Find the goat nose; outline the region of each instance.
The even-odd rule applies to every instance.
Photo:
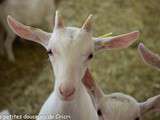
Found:
[[[75,88],[71,86],[66,87],[65,85],[61,84],[59,88],[60,94],[66,99],[70,97],[74,94],[75,90]]]

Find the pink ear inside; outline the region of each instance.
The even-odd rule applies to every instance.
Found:
[[[139,52],[141,56],[145,63],[147,63],[147,64],[152,66],[153,67],[160,69],[160,56],[159,56],[151,51],[147,48],[143,45],[145,44],[140,43],[138,47]]]
[[[96,80],[95,82],[89,70],[87,69],[83,79],[83,83],[88,90],[90,95],[91,94],[95,97],[93,98],[97,100],[103,97],[104,95],[103,91],[102,90],[98,84],[97,85]]]
[[[89,89],[92,89],[95,85],[93,78],[89,70],[87,69],[85,74],[83,78],[83,82],[85,86]]]
[[[135,42],[139,35],[139,33],[140,32],[137,31],[133,32],[121,35],[111,38],[111,39],[108,44],[107,43],[105,47],[108,48],[112,49],[115,48],[127,48],[128,47]]]
[[[20,23],[10,16],[8,16],[7,20],[10,27],[13,31],[14,32],[19,36],[25,39],[33,39],[32,31],[29,29],[31,28]]]

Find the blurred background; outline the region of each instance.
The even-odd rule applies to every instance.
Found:
[[[45,49],[35,43],[26,41],[14,36],[9,32],[8,27],[5,22],[7,14],[10,14],[22,22],[35,27],[39,27],[50,32],[53,28],[52,25],[55,9],[59,10],[68,26],[81,26],[83,22],[90,13],[94,15],[94,36],[99,36],[111,32],[115,35],[132,31],[133,30],[140,30],[141,33],[139,41],[127,49],[121,50],[107,51],[102,53],[96,54],[90,67],[94,77],[98,82],[106,93],[121,92],[128,94],[134,97],[140,102],[146,100],[146,99],[155,95],[160,94],[160,72],[153,69],[145,65],[140,58],[137,51],[137,46],[139,42],[144,42],[147,47],[151,49],[151,50],[160,54],[160,6],[160,0],[87,0],[45,0],[48,3],[43,3],[44,0],[27,0],[31,2],[24,2],[26,0],[0,0],[0,7],[1,9],[0,16],[1,21],[0,26],[1,49],[0,64],[0,110],[9,109],[12,114],[37,114],[39,111],[42,105],[53,89],[54,80],[49,61]],[[160,120],[160,113],[150,113],[145,116],[144,120]],[[13,47],[13,52],[15,57],[8,52],[12,50],[11,44]],[[7,39],[15,39],[15,41],[6,42]],[[42,18],[46,18],[46,21],[44,20],[39,22]],[[47,18],[51,18],[49,23]],[[28,10],[35,10],[32,12]]]

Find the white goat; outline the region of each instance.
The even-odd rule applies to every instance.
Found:
[[[8,18],[8,23],[11,29],[18,35],[23,38],[39,43],[45,47],[48,52],[51,63],[54,71],[55,77],[55,83],[54,90],[50,96],[42,107],[39,115],[38,120],[52,120],[51,118],[47,118],[47,115],[54,115],[58,114],[70,116],[72,120],[98,120],[97,114],[90,97],[85,87],[82,82],[82,78],[93,56],[94,51],[98,51],[104,49],[125,48],[132,44],[137,38],[139,34],[137,31],[110,38],[93,38],[91,30],[91,14],[81,28],[69,27],[65,27],[63,22],[60,18],[57,11],[56,13],[55,21],[55,25],[53,33],[48,33],[41,30],[30,27],[22,24],[17,21],[10,16]],[[58,118],[61,119],[63,118]]]
[[[53,19],[53,13],[55,8],[54,4],[54,0],[3,0],[5,1],[0,4],[0,10],[1,8],[0,15],[0,21],[3,26],[5,29],[7,35],[6,38],[5,43],[1,44],[0,47],[0,53],[2,54],[6,51],[8,58],[11,61],[15,61],[15,59],[13,51],[13,43],[15,39],[16,36],[15,35],[9,28],[7,23],[6,20],[7,15],[9,14],[16,17],[16,19],[17,19],[28,25],[33,25],[37,26],[44,25],[45,21],[47,24],[51,23],[52,19]],[[50,27],[52,28],[51,24],[50,25],[48,28]],[[4,39],[0,39],[2,43],[2,41]],[[5,51],[4,50],[5,47]]]
[[[92,100],[95,105],[96,110],[100,120],[140,120],[142,116],[146,113],[150,111],[156,111],[160,112],[160,95],[153,97],[149,99],[145,102],[141,103],[137,102],[137,100],[130,96],[122,93],[115,93],[107,95],[104,94],[102,90],[93,79],[88,69],[83,79],[83,82],[86,87],[87,88],[89,93],[92,98]],[[160,69],[160,57],[148,49],[141,43],[138,48],[140,53],[140,54],[145,62],[155,68]]]

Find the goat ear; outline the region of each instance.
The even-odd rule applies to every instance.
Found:
[[[140,104],[141,115],[145,115],[144,114],[151,111],[160,112],[160,95],[153,97],[149,99],[145,102],[141,103]]]
[[[95,42],[95,49],[98,50],[106,50],[119,49],[126,48],[130,46],[130,45],[136,41],[139,35],[139,31],[133,31],[135,32],[131,32],[126,34],[119,35],[114,37],[100,38],[93,38]]]
[[[94,86],[95,88],[95,81],[94,81],[92,76],[89,70],[90,69],[87,69],[84,76],[82,80],[83,84],[87,87],[86,88],[91,90]]]
[[[95,99],[99,99],[104,96],[104,94],[101,88],[100,87],[93,78],[89,70],[90,69],[87,69],[85,74],[83,78],[83,83],[87,89],[90,95],[93,95]]]
[[[160,69],[160,56],[154,53],[147,48],[145,47],[143,43],[140,43],[138,47],[138,52],[139,50],[140,55],[146,64],[147,64],[153,67],[158,69],[159,71]]]
[[[50,39],[51,35],[52,34],[43,31],[39,29],[24,25],[21,23],[17,21],[13,18],[10,16],[8,16],[7,19],[7,21],[10,27],[14,33],[23,38],[29,40],[39,43],[45,47],[47,47],[49,39]]]

